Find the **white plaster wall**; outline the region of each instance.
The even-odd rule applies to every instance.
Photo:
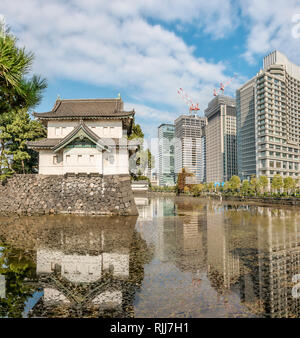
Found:
[[[39,152],[39,174],[48,175],[62,175],[66,173],[98,173],[108,175],[129,174],[129,162],[127,149],[114,150],[111,152],[104,152],[103,155],[101,149],[95,148],[67,148],[57,154],[50,150],[44,150]],[[54,156],[58,156],[58,163],[54,164]]]
[[[50,150],[41,150],[43,151],[39,151],[39,174],[48,175],[62,175],[63,173],[63,156],[62,152],[56,153]],[[58,163],[54,165],[54,156],[58,156]]]
[[[84,123],[96,134],[100,137],[107,138],[121,138],[123,133],[122,128],[122,120],[84,120]],[[80,122],[77,120],[57,120],[55,121],[48,121],[48,138],[63,138],[69,134]]]
[[[39,249],[37,252],[37,274],[44,273],[49,273],[49,274],[54,272],[55,264],[61,265],[61,274],[71,282],[93,282],[101,278],[102,272],[102,255],[95,256],[85,255],[66,255],[61,251],[52,250],[44,249]]]
[[[45,303],[52,303],[50,304],[58,303],[69,304],[70,302],[63,293],[53,288],[44,288],[44,292],[43,299]]]
[[[103,155],[103,174],[106,175],[127,174],[129,173],[129,165],[128,150],[126,149],[118,149],[120,150],[115,150],[111,152],[104,152]]]
[[[96,296],[92,301],[93,304],[98,305],[104,305],[108,303],[111,305],[113,305],[117,306],[122,304],[122,292],[117,290],[113,291],[106,291]]]
[[[37,274],[44,273],[50,273],[54,272],[55,264],[57,264],[61,265],[63,254],[61,251],[50,250],[46,249],[38,249],[37,252],[37,263],[36,268]]]
[[[113,276],[118,277],[128,277],[129,275],[129,256],[128,254],[110,253],[105,253],[104,251],[103,256],[103,268],[104,270],[109,269],[110,265],[112,265],[114,269],[113,272]]]
[[[63,174],[68,173],[98,173],[102,174],[102,151],[95,148],[69,148],[71,149],[65,148],[63,154]]]
[[[63,276],[70,281],[75,283],[82,282],[90,283],[95,281],[101,278],[102,272],[102,259],[101,255],[96,256],[82,255],[64,255],[62,261],[62,276]]]

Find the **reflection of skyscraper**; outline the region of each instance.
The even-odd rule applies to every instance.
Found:
[[[176,206],[172,198],[162,198],[156,200],[157,212],[157,229],[156,254],[162,262],[166,262],[172,260],[175,253],[174,246],[174,236],[176,228],[178,224],[178,220],[176,216],[177,213]]]
[[[291,210],[274,209],[268,208],[273,213],[273,217],[268,218],[268,227],[258,226],[259,237],[259,259],[260,257],[259,272],[260,284],[265,286],[259,289],[259,295],[262,305],[267,309],[271,317],[288,317],[292,316],[299,317],[300,313],[300,300],[292,297],[292,288],[293,286],[292,279],[295,274],[299,274],[300,270],[300,226],[299,217],[295,217],[296,213]]]
[[[239,277],[239,271],[240,267],[239,258],[231,251],[234,249],[230,240],[228,226],[226,223],[226,218],[224,215],[224,206],[216,205],[211,205],[207,211],[207,254],[208,274],[212,283],[216,288],[216,289],[222,293],[225,289],[229,289],[234,283],[236,283]]]
[[[184,205],[179,202],[175,203],[174,199],[169,198],[157,200],[157,211],[157,231],[156,256],[163,262],[172,262],[183,271],[195,272],[204,269],[206,257],[205,244],[206,218],[206,214],[201,211],[203,210],[198,208],[192,211],[186,212]]]
[[[224,270],[224,281],[230,281],[229,275],[236,276],[231,284],[227,283],[228,288],[234,284],[239,287],[241,300],[251,311],[265,316],[276,317],[300,317],[300,300],[292,297],[292,290],[293,286],[292,277],[300,272],[300,226],[299,217],[295,211],[271,208],[252,207],[251,210],[240,210],[238,214],[227,209],[222,218],[224,225],[219,229],[218,234],[214,234],[216,247],[212,250],[209,238],[208,241],[208,261],[211,262],[211,250],[215,257],[219,256],[218,261],[212,262],[215,270],[219,265],[219,269]],[[216,218],[214,214],[213,222],[208,222],[208,238],[209,236],[211,224],[221,222]],[[218,251],[219,246],[219,254],[215,255]],[[237,264],[233,264],[235,260]]]
[[[178,249],[176,264],[182,271],[188,271],[196,273],[197,272],[206,270],[206,223],[206,206],[202,206],[203,209],[196,209],[181,216],[179,216],[181,221],[180,225],[177,229],[176,233]],[[179,203],[178,208],[179,215],[182,211],[182,210]]]

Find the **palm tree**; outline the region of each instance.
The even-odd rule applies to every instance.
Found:
[[[12,172],[12,163],[8,159],[8,155],[13,151],[20,155],[22,150],[22,154],[28,159],[32,157],[27,154],[28,149],[20,144],[20,142],[16,142],[17,138],[25,142],[24,137],[17,134],[24,130],[30,129],[35,127],[34,123],[30,122],[29,113],[24,113],[39,104],[42,98],[42,92],[47,86],[46,80],[36,75],[29,78],[28,73],[31,69],[34,54],[26,52],[24,48],[19,48],[15,37],[9,33],[9,30],[3,30],[0,21],[0,27],[2,34],[0,34],[0,176],[4,173]],[[11,126],[15,126],[17,119],[23,114],[28,114],[28,118],[23,120],[22,128],[16,130]],[[22,157],[21,162],[23,166],[24,173],[24,158]]]

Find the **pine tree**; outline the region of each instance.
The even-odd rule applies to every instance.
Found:
[[[32,172],[34,164],[30,160],[32,159],[32,155],[28,149],[26,143],[28,141],[47,136],[46,135],[45,128],[37,121],[31,119],[29,113],[25,111],[21,111],[16,113],[12,123],[7,126],[7,131],[10,135],[11,142],[8,146],[8,154],[12,156],[12,168],[15,172],[24,174],[30,172]]]

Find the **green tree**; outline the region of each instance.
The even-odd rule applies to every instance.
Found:
[[[296,184],[295,180],[291,177],[288,177],[284,178],[283,182],[284,190],[289,193],[295,189],[296,185]]]
[[[28,78],[28,74],[31,68],[34,57],[32,53],[25,51],[25,48],[19,48],[17,45],[17,39],[7,31],[0,37],[0,114],[7,113],[20,109],[27,108],[37,103],[41,98],[34,95],[31,95],[36,87],[40,87],[41,84],[46,85],[45,80],[41,80],[38,76],[33,76],[32,78]]]
[[[209,182],[208,184],[207,182],[207,188],[210,193],[212,193],[215,189],[214,183],[213,182]]]
[[[250,180],[250,189],[251,189],[254,194],[255,192],[255,196],[260,193],[260,190],[261,186],[259,181],[256,176],[252,176]]]
[[[6,282],[6,298],[0,298],[0,318],[8,317],[11,318],[21,318],[23,313],[26,301],[36,291],[33,287],[26,283],[26,278],[34,279],[36,267],[30,256],[22,250],[14,249],[1,245],[2,249],[0,259],[0,274],[5,276]]]
[[[11,138],[10,134],[7,130],[7,126],[11,124],[13,120],[14,116],[14,114],[10,113],[4,113],[0,115],[0,181],[6,177],[12,174],[13,172],[8,156],[7,142],[9,142]]]
[[[196,184],[191,187],[191,192],[193,195],[194,196],[199,196],[202,192],[204,189],[204,185],[202,184]]]
[[[12,168],[15,172],[24,174],[27,173],[32,172],[33,168],[36,164],[29,160],[36,159],[27,147],[27,141],[34,140],[38,138],[46,137],[46,132],[44,127],[37,121],[30,119],[30,115],[26,111],[21,111],[16,113],[12,123],[7,126],[7,131],[10,135],[11,142],[8,146],[8,154],[12,156]]]
[[[135,120],[133,120],[133,123],[131,132],[129,136],[128,137],[129,141],[130,140],[137,138],[144,139],[144,134],[140,125],[135,123]]]
[[[266,188],[268,187],[269,181],[268,183],[268,178],[265,176],[263,175],[259,177],[259,183],[263,190],[263,192],[266,192]]]
[[[230,182],[226,181],[224,184],[223,189],[224,192],[227,192],[231,190],[231,187]]]
[[[231,189],[236,192],[240,189],[241,183],[241,181],[239,177],[235,175],[233,176],[232,176],[229,182],[230,184]]]
[[[135,123],[134,119],[131,132],[128,136],[128,140],[132,140],[136,139],[139,140],[139,144],[135,153],[130,156],[130,169],[131,175],[134,180],[136,180],[138,175],[138,171],[141,171],[142,174],[146,174],[145,171],[147,168],[150,170],[155,167],[155,159],[149,149],[144,150],[144,134],[140,125]]]
[[[247,196],[249,194],[250,190],[250,182],[248,180],[244,180],[242,183],[242,185],[241,190],[243,195]]]
[[[17,39],[6,30],[0,37],[0,178],[2,179],[14,172],[30,172],[35,163],[37,158],[37,154],[26,147],[26,142],[46,135],[41,125],[37,122],[31,120],[28,111],[41,102],[43,90],[47,87],[46,81],[35,74],[31,78],[27,76],[31,68],[34,54],[26,52],[24,48],[17,47]],[[22,169],[20,170],[20,164]]]
[[[273,190],[278,192],[283,186],[283,180],[281,176],[282,175],[277,174],[273,177],[272,181],[271,186]]]

